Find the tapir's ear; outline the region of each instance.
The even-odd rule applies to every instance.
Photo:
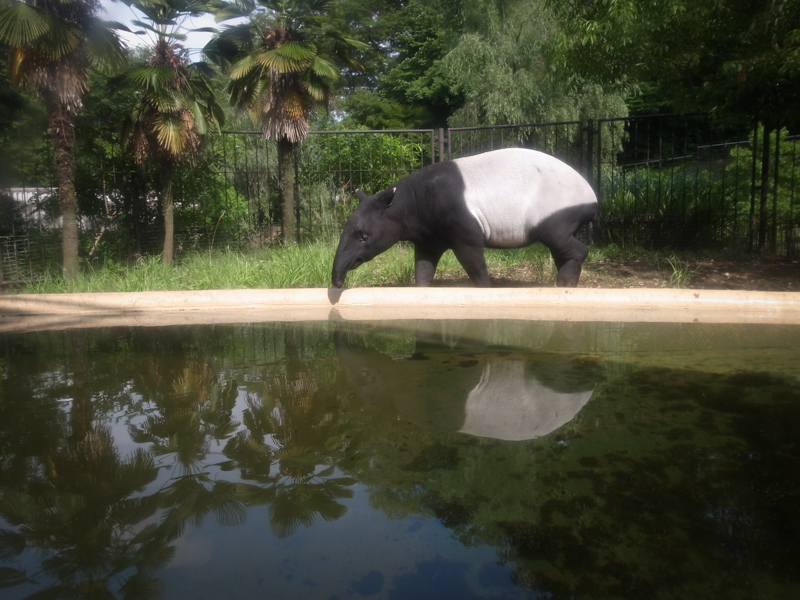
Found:
[[[359,203],[364,201],[368,198],[364,192],[359,189],[355,191],[355,194],[359,201]]]
[[[382,198],[382,200],[386,203],[384,207],[385,209],[391,206],[393,201],[396,190],[396,187],[392,187],[391,191],[387,190]]]

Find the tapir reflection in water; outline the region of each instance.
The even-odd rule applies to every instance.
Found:
[[[430,165],[403,178],[395,185],[370,197],[358,191],[359,205],[345,224],[334,258],[332,273],[332,287],[342,287],[349,272],[401,241],[412,242],[415,254],[415,279],[418,286],[430,286],[440,259],[445,251],[452,250],[474,285],[487,288],[490,284],[483,248],[519,248],[540,242],[550,250],[557,269],[557,286],[577,287],[582,265],[588,254],[588,248],[573,236],[583,224],[597,219],[597,199],[590,185],[574,169],[550,155],[527,149],[505,149]]]
[[[337,356],[349,388],[362,399],[366,407],[424,427],[462,432],[474,436],[516,441],[536,438],[552,432],[572,420],[592,396],[597,376],[597,366],[579,362],[570,357],[551,354],[484,353],[467,349],[453,349],[439,344],[418,340],[416,354],[398,358],[383,354],[351,340],[348,333],[338,330],[334,335]]]

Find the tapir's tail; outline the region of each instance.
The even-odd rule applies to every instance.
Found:
[[[600,220],[601,216],[599,202],[597,208],[593,217],[589,220],[588,225],[588,245],[593,245],[595,241],[600,242]]]

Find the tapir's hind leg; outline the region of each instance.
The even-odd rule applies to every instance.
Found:
[[[557,279],[557,286],[562,287],[577,287],[582,265],[589,253],[588,248],[574,237],[571,235],[556,243],[548,245],[555,263],[558,270]]]

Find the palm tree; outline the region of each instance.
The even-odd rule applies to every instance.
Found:
[[[81,107],[82,97],[87,90],[90,68],[107,71],[123,67],[125,60],[121,45],[113,29],[125,28],[117,23],[106,23],[97,18],[98,0],[3,0],[0,6],[0,42],[9,46],[8,61],[11,80],[16,85],[33,91],[42,98],[46,106],[50,134],[54,151],[54,167],[58,190],[58,197],[62,218],[63,271],[66,278],[74,278],[78,272],[78,248],[77,203],[74,180],[75,164],[74,148],[75,142],[72,114]]]
[[[185,19],[207,13],[206,2],[202,0],[121,0],[126,4],[141,12],[149,22],[139,21],[133,22],[154,38],[150,60],[147,64],[130,68],[121,79],[137,93],[138,101],[123,127],[123,138],[127,148],[138,163],[151,162],[158,169],[158,184],[164,227],[164,240],[162,262],[171,264],[174,254],[173,180],[175,171],[179,164],[198,150],[202,136],[212,127],[219,129],[224,120],[224,114],[209,83],[211,69],[203,62],[191,63],[184,48],[178,43],[187,37],[179,32]]]
[[[204,51],[212,61],[228,69],[231,81],[228,89],[232,106],[248,113],[253,123],[260,126],[266,138],[277,142],[279,175],[282,201],[284,243],[297,238],[294,187],[294,157],[296,145],[308,135],[310,119],[316,106],[328,107],[332,101],[334,83],[340,76],[340,66],[355,69],[363,68],[351,55],[354,49],[366,47],[363,43],[344,37],[324,19],[330,0],[238,0],[232,3],[220,2],[215,10],[217,22],[240,17],[250,17],[247,23],[229,27],[208,44]]]

